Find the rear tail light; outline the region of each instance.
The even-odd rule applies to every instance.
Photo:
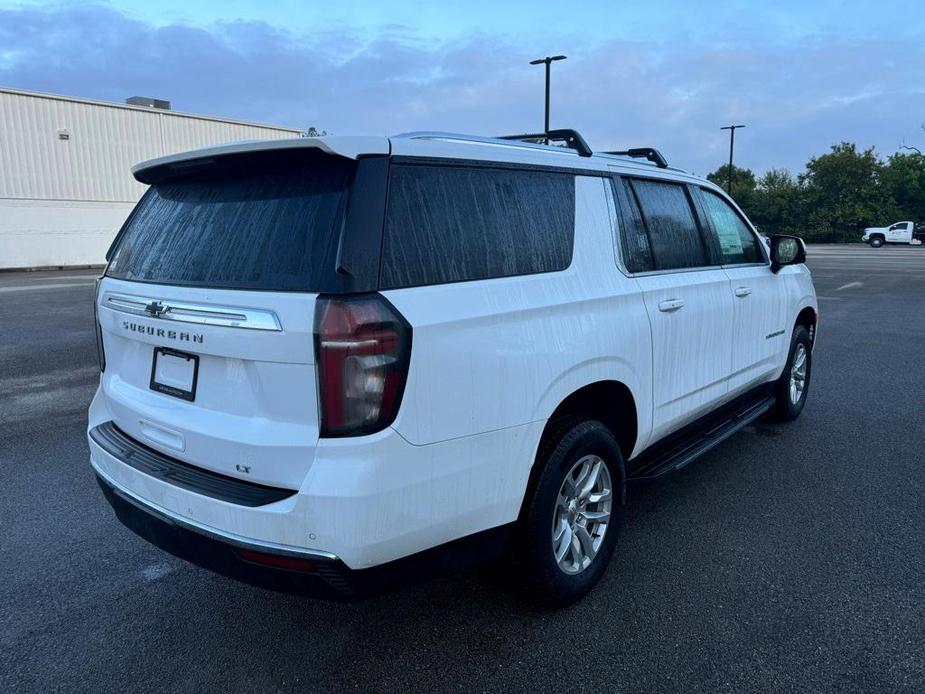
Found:
[[[394,307],[380,294],[355,296],[319,297],[316,304],[315,323],[315,346],[320,394],[320,432],[322,437],[340,437],[373,433],[390,425],[397,415],[406,381],[411,349],[412,329]]]
[[[100,288],[101,278],[96,279],[96,288],[93,306],[94,328],[95,332],[99,366],[101,373],[105,371],[106,362],[105,357],[101,327],[98,316],[99,288]]]

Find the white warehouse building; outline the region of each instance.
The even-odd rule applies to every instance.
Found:
[[[95,265],[104,263],[105,253],[121,224],[147,187],[132,178],[131,167],[142,160],[231,141],[299,137],[299,130],[169,111],[169,102],[133,97],[127,105],[0,88],[0,269]]]

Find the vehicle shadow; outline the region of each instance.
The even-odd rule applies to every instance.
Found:
[[[703,504],[719,468],[732,467],[733,478],[754,461],[738,457],[723,445],[698,464],[667,481],[633,488],[627,510],[624,534],[610,568],[599,586],[583,600],[559,611],[537,606],[523,594],[506,565],[493,565],[412,585],[363,602],[347,603],[317,601],[248,587],[184,564],[161,595],[151,595],[135,611],[177,610],[166,622],[185,624],[178,643],[194,646],[203,671],[215,671],[210,662],[217,656],[224,660],[223,678],[265,685],[267,677],[282,689],[294,682],[327,690],[358,688],[368,692],[429,688],[443,691],[522,690],[526,681],[554,683],[569,673],[585,685],[613,681],[613,672],[632,672],[640,685],[658,689],[667,686],[662,666],[642,656],[654,636],[680,641],[703,656],[716,648],[687,632],[673,633],[674,625],[705,611],[705,603],[718,598],[705,588],[706,569],[715,559],[707,547],[699,546],[699,563],[687,564],[688,549],[698,546],[696,527],[685,521],[692,508]],[[597,653],[607,654],[609,665],[603,671],[593,659],[577,662],[568,655],[577,644],[587,645],[590,638]],[[683,579],[699,594],[698,601],[683,605],[666,599]],[[725,618],[720,625],[700,624],[708,631],[727,628]],[[162,601],[180,596],[180,602],[165,606]],[[743,490],[734,486],[727,493],[742,495]],[[215,680],[204,680],[203,685],[216,686]]]

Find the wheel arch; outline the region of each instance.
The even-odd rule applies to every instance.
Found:
[[[809,334],[811,344],[814,344],[816,333],[816,328],[818,321],[818,312],[814,306],[804,306],[799,312],[793,326],[793,332],[797,327],[802,326],[806,328]]]
[[[540,449],[556,427],[556,422],[569,417],[597,420],[606,426],[617,440],[624,460],[628,460],[636,446],[639,430],[639,425],[635,399],[629,387],[621,381],[613,380],[604,380],[587,384],[574,391],[562,400],[549,417],[540,440]]]
[[[554,441],[576,422],[583,420],[595,420],[601,422],[616,439],[625,464],[632,454],[639,438],[639,425],[636,399],[628,386],[620,380],[602,380],[585,384],[572,392],[563,399],[548,417],[539,440],[522,502],[521,514],[534,489],[541,470],[536,463]],[[620,469],[620,499],[625,502],[626,473],[625,469]]]

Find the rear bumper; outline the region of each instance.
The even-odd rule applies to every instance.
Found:
[[[92,469],[111,485],[146,504],[199,527],[215,529],[226,536],[244,538],[263,545],[329,553],[353,571],[363,571],[514,521],[518,516],[529,469],[544,422],[426,445],[412,445],[392,428],[367,436],[320,440],[301,483],[284,491],[296,492],[270,504],[247,496],[254,505],[242,504],[244,497],[231,489],[230,480],[204,479],[184,461],[188,456],[161,449],[154,440],[132,440],[145,446],[145,454],[132,450],[130,461],[120,445],[100,445],[90,432],[108,423],[122,421],[109,409],[107,396],[99,389],[91,405],[88,426],[88,445]]]
[[[159,452],[126,435],[112,422],[106,422],[89,430],[89,439],[111,456],[125,464],[151,477],[195,493],[232,504],[253,508],[281,501],[296,494],[296,490],[272,487],[225,476],[193,466]]]
[[[164,551],[208,570],[257,587],[316,598],[349,601],[368,598],[410,583],[471,567],[502,555],[509,543],[513,530],[511,524],[475,534],[401,559],[364,570],[352,570],[334,555],[325,552],[273,546],[255,542],[195,524],[155,507],[123,489],[97,472],[97,482],[121,522],[136,534]]]
[[[252,585],[279,591],[333,599],[349,599],[362,596],[359,587],[351,577],[352,572],[334,555],[326,553],[287,550],[227,535],[213,529],[195,525],[144,502],[125,490],[120,489],[97,471],[97,482],[120,522],[139,536],[165,551],[198,566]],[[274,567],[245,559],[249,552],[269,562],[288,563],[291,568]]]

